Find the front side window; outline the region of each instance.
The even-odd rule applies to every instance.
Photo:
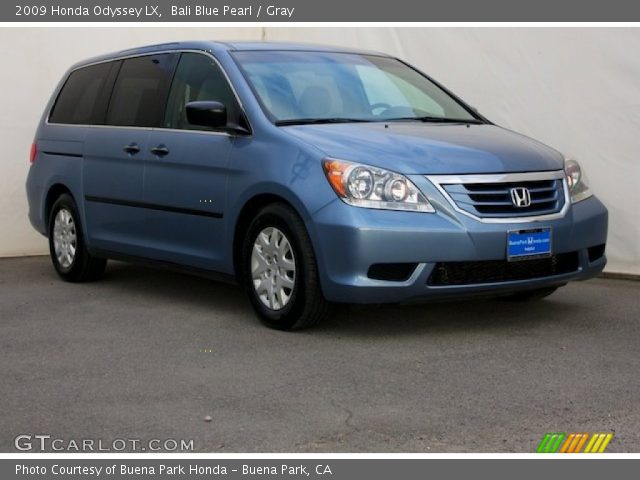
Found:
[[[237,122],[239,111],[234,94],[226,78],[214,59],[207,55],[195,53],[182,53],[172,84],[163,123],[164,128],[198,130],[211,130],[211,128],[189,124],[186,115],[186,104],[195,101],[218,101],[224,104],[227,109],[228,118]]]
[[[113,89],[106,120],[107,125],[122,126],[155,127],[160,125],[166,97],[169,87],[175,59],[175,54],[161,54],[132,58],[124,61]]]
[[[278,124],[304,123],[308,121],[388,121],[404,119],[476,122],[481,121],[459,102],[429,79],[397,59],[372,55],[323,52],[261,51],[246,51],[232,53],[269,117]]]

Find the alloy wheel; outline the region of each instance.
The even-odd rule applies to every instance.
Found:
[[[75,224],[72,214],[69,210],[63,208],[58,211],[54,220],[53,237],[54,250],[57,260],[61,267],[67,269],[71,267],[75,259],[77,248],[77,236]]]
[[[288,304],[291,299],[295,285],[296,277],[296,261],[291,244],[282,231],[274,227],[267,227],[260,231],[254,242],[251,255],[251,273],[253,286],[256,294],[264,306],[272,310],[281,310]]]

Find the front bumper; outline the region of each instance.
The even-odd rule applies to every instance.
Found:
[[[318,260],[322,288],[327,299],[334,302],[353,303],[396,303],[472,295],[499,295],[547,286],[562,285],[572,280],[583,280],[593,277],[602,271],[606,263],[606,256],[589,259],[589,249],[606,243],[608,216],[607,210],[597,198],[591,197],[572,206],[563,218],[525,223],[483,223],[455,212],[446,203],[436,204],[436,214],[377,210],[352,207],[337,199],[314,214],[308,224]],[[506,231],[549,226],[552,230],[552,255],[575,253],[578,265],[571,272],[524,279],[450,285],[430,285],[429,280],[434,269],[440,262],[463,262],[506,261]],[[379,280],[368,277],[371,264],[417,264],[409,277],[400,281]]]

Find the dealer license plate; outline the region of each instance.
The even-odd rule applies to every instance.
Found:
[[[550,256],[552,251],[551,244],[551,228],[540,228],[538,229],[511,231],[507,232],[507,256],[508,260],[522,260],[534,257],[541,257]]]

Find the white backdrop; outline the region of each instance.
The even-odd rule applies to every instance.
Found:
[[[28,151],[42,109],[63,71],[74,61],[103,52],[149,43],[186,39],[258,39],[314,42],[384,51],[404,58],[442,82],[496,123],[529,135],[579,160],[586,171],[593,189],[610,210],[610,227],[607,253],[609,260],[607,271],[640,274],[640,57],[640,29],[618,28],[343,28],[146,28],[0,29],[0,42],[3,46],[3,68],[0,72],[0,140],[5,153],[0,159],[3,174],[0,178],[0,216],[5,226],[0,241],[0,255],[32,254],[47,251],[44,239],[30,229],[26,216],[24,189]]]

